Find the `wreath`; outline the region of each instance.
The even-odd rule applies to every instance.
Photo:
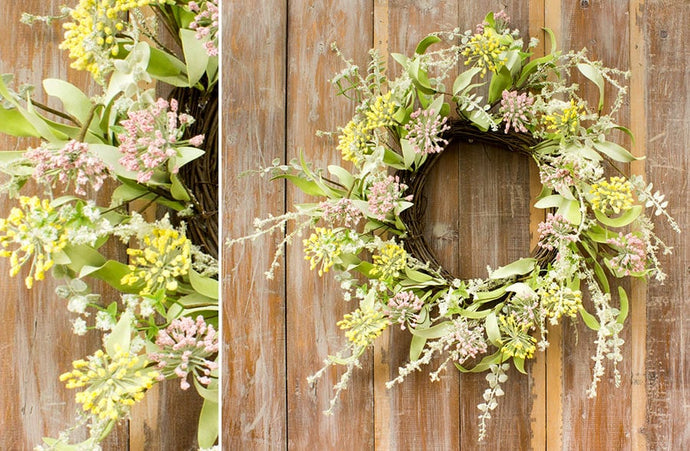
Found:
[[[627,277],[665,279],[656,254],[670,251],[655,234],[645,209],[666,217],[677,231],[678,227],[666,211],[667,202],[638,176],[625,176],[619,165],[636,159],[629,151],[609,139],[613,132],[632,133],[613,119],[624,102],[626,73],[587,58],[586,50],[566,53],[557,50],[554,35],[547,29],[552,49],[546,56],[534,57],[535,38],[525,45],[504,11],[488,14],[475,31],[433,33],[420,42],[413,55],[391,54],[402,70],[397,78],[386,76],[384,59],[373,50],[365,73],[344,57],[345,67],[332,81],[340,93],[358,104],[353,118],[337,132],[337,146],[345,163],[318,170],[301,158],[284,166],[278,162],[260,171],[291,182],[319,202],[296,205],[288,214],[257,221],[254,235],[230,241],[230,245],[281,228],[287,220],[297,224],[283,239],[286,244],[305,232],[304,255],[319,276],[334,271],[344,298],[356,307],[337,323],[347,339],[346,348],[327,358],[326,365],[309,379],[313,384],[331,364],[347,368],[334,388],[329,413],[366,349],[389,327],[398,326],[412,334],[409,361],[400,367],[398,376],[386,384],[389,388],[439,355],[446,356],[429,374],[433,381],[451,363],[463,372],[487,372],[488,387],[479,406],[480,441],[486,433],[486,421],[497,404],[510,363],[525,374],[525,361],[548,346],[546,325],[580,317],[597,334],[592,383],[588,393],[594,397],[607,359],[612,363],[616,384],[620,384],[621,331],[628,312],[628,297],[622,286],[613,291],[609,280]],[[535,206],[544,210],[545,218],[538,226],[539,242],[531,255],[490,271],[486,279],[460,280],[440,266],[424,239],[422,189],[434,163],[452,140],[473,140],[528,155],[538,166],[542,189]],[[572,79],[577,72],[598,89],[598,102],[590,105]],[[606,105],[605,89],[614,89],[613,104]],[[592,305],[583,304],[583,291],[588,292]],[[450,74],[463,65],[466,69],[454,78]],[[271,277],[281,250],[266,276]]]

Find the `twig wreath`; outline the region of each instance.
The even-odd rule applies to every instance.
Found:
[[[386,384],[389,388],[431,361],[434,355],[446,355],[430,376],[433,381],[452,362],[461,372],[487,372],[488,385],[479,408],[480,440],[486,435],[486,422],[501,396],[509,361],[524,374],[525,360],[547,347],[547,323],[556,324],[563,318],[581,318],[597,335],[590,398],[595,396],[606,358],[612,362],[616,384],[620,384],[621,331],[628,312],[628,294],[619,286],[615,300],[608,279],[628,277],[665,279],[656,254],[670,251],[655,234],[645,208],[657,215],[665,215],[675,230],[679,228],[666,211],[667,202],[638,176],[625,177],[613,162],[628,163],[636,158],[623,147],[606,139],[614,131],[631,132],[613,121],[627,91],[622,82],[629,74],[588,59],[585,50],[563,54],[557,49],[550,29],[551,53],[532,59],[536,38],[525,47],[518,30],[511,30],[505,12],[490,13],[474,32],[433,33],[420,42],[413,56],[391,54],[403,70],[396,79],[387,78],[383,60],[374,50],[365,75],[349,60],[345,69],[332,80],[340,93],[358,104],[353,118],[338,132],[338,148],[349,169],[331,164],[326,172],[315,169],[302,158],[287,165],[277,163],[259,172],[288,180],[319,202],[296,205],[294,212],[257,221],[255,234],[228,242],[233,244],[281,229],[288,220],[298,224],[283,239],[286,244],[309,229],[309,236],[303,240],[305,257],[320,276],[333,270],[341,284],[343,299],[357,304],[338,324],[348,341],[345,349],[327,358],[324,367],[309,379],[314,383],[331,364],[343,365],[347,369],[335,386],[329,413],[365,351],[386,328],[396,325],[411,332],[410,360],[399,368],[399,375]],[[530,156],[538,165],[542,189],[535,206],[548,213],[538,228],[540,242],[531,255],[489,272],[487,279],[460,280],[441,267],[423,239],[420,223],[424,211],[419,197],[432,165],[450,141],[463,139],[489,143]],[[569,82],[571,71],[578,71],[599,89],[599,101],[594,107],[581,97],[579,85]],[[605,109],[605,87],[615,90],[614,104]],[[449,76],[461,63],[468,68],[451,81]],[[583,290],[587,290],[592,302],[588,309],[583,304]],[[272,277],[281,247],[267,276]],[[488,94],[478,94],[485,84],[488,78]],[[621,173],[608,178],[606,169]]]

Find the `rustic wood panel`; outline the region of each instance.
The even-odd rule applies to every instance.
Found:
[[[690,218],[688,180],[690,161],[690,98],[689,94],[690,72],[687,63],[690,56],[688,24],[690,17],[690,4],[686,1],[671,1],[647,1],[635,17],[645,32],[643,41],[646,57],[645,73],[647,82],[645,109],[647,113],[647,178],[668,196],[671,212],[678,221],[684,232],[679,235],[672,231],[663,220],[656,221],[657,231],[674,250],[672,255],[663,258],[662,262],[669,275],[664,286],[654,283],[649,286],[647,309],[647,357],[646,362],[647,420],[645,429],[649,449],[690,449],[689,409],[690,399],[690,366],[688,357],[690,322],[686,316],[690,303]]]
[[[222,160],[224,175],[222,183],[224,230],[226,237],[239,237],[253,232],[253,218],[282,214],[284,210],[284,184],[257,177],[239,177],[242,171],[270,165],[273,158],[283,158],[285,146],[285,121],[287,2],[272,4],[268,2],[229,2],[224,10],[224,20],[223,85],[224,99]],[[223,441],[225,449],[286,449],[287,425],[285,374],[285,266],[284,258],[272,281],[267,281],[263,274],[268,269],[281,236],[237,246],[224,253],[223,302],[223,365],[226,370],[223,382],[224,401],[223,406]]]
[[[675,320],[682,315],[687,290],[688,244],[683,235],[676,236],[660,221],[659,232],[677,250],[663,262],[671,275],[665,286],[651,285],[645,317],[645,288],[637,286],[631,291],[632,313],[624,337],[623,387],[616,389],[606,377],[600,384],[598,400],[585,397],[590,381],[593,331],[568,325],[550,331],[551,349],[532,366],[528,377],[511,370],[506,392],[490,423],[487,442],[476,444],[476,408],[485,384],[483,375],[471,376],[448,373],[435,385],[421,374],[387,392],[383,384],[407,357],[407,342],[395,331],[387,336],[351,382],[332,418],[321,416],[339,372],[331,371],[312,389],[305,381],[327,355],[345,342],[335,324],[346,310],[340,302],[338,286],[329,278],[317,279],[303,260],[300,242],[290,249],[285,260],[286,275],[281,272],[275,286],[260,279],[276,241],[264,241],[230,255],[224,281],[237,288],[225,289],[226,372],[225,424],[230,445],[298,449],[645,449],[638,428],[646,434],[649,449],[685,449],[689,444],[686,412],[688,371],[685,359],[687,322]],[[235,77],[252,58],[267,71],[251,80],[230,81],[230,103],[257,112],[253,122],[243,120],[237,109],[226,118],[228,153],[226,183],[238,187],[224,198],[230,206],[224,225],[240,232],[248,227],[235,225],[246,210],[250,217],[279,211],[306,198],[290,188],[283,203],[282,190],[264,181],[239,186],[233,176],[247,164],[265,164],[285,147],[288,160],[301,149],[320,168],[336,159],[335,140],[314,138],[314,131],[342,125],[353,111],[347,101],[335,98],[327,79],[343,66],[327,48],[334,39],[347,56],[364,65],[366,50],[373,45],[383,52],[409,52],[426,32],[441,28],[472,28],[485,14],[484,7],[462,2],[383,0],[338,2],[296,0],[276,11],[255,10],[254,30],[247,32],[244,18],[232,19],[231,54],[224,67]],[[688,227],[687,170],[687,69],[679,62],[687,60],[687,5],[679,1],[590,1],[534,0],[507,4],[514,26],[535,35],[544,24],[555,31],[561,48],[589,47],[592,57],[623,70],[634,63],[630,108],[623,109],[620,122],[643,124],[635,152],[649,156],[646,165],[635,165],[632,171],[642,171],[674,200],[672,211],[684,229]],[[433,242],[442,262],[462,277],[483,276],[486,264],[497,266],[527,253],[538,213],[529,213],[535,173],[522,158],[492,149],[466,148],[443,156],[428,188],[427,237]],[[270,367],[252,368],[250,354],[274,360]],[[276,99],[271,111],[287,120],[278,120],[256,102]],[[231,16],[243,16],[250,7],[233,4]],[[250,126],[252,137],[233,138]],[[256,292],[253,304],[238,300]],[[266,98],[249,94],[266,88]],[[634,408],[646,406],[646,419]],[[238,201],[247,188],[253,194]],[[496,234],[498,242],[484,238]]]
[[[596,399],[588,399],[586,392],[592,380],[592,362],[590,358],[596,353],[595,339],[596,333],[586,328],[582,322],[575,326],[566,322],[562,326],[563,365],[562,388],[562,445],[565,450],[580,446],[589,449],[630,449],[631,390],[630,386],[631,368],[630,326],[629,321],[621,337],[627,342],[623,349],[624,360],[618,364],[622,377],[621,387],[615,388],[612,365],[606,361],[607,370],[598,386]],[[628,36],[628,1],[619,1],[609,2],[562,2],[560,10],[560,28],[559,44],[562,48],[578,50],[585,47],[589,50],[589,57],[594,60],[601,60],[606,66],[627,69],[629,65]],[[597,99],[596,87],[578,74],[572,74],[580,84],[585,97],[592,105]],[[625,107],[618,115],[620,123],[628,123],[628,112]],[[613,89],[608,89],[607,102],[613,102]],[[618,302],[614,295],[613,302]]]
[[[57,376],[71,368],[71,362],[91,354],[101,347],[100,335],[91,331],[85,338],[72,335],[70,319],[74,316],[67,311],[65,303],[54,294],[55,287],[60,284],[49,277],[28,290],[24,286],[22,272],[15,278],[9,278],[9,261],[3,258],[0,262],[0,292],[4,296],[0,308],[3,317],[8,318],[7,325],[0,330],[0,347],[5,353],[0,369],[6,381],[0,393],[0,445],[3,449],[24,450],[40,444],[44,436],[54,436],[74,423],[77,406],[74,401],[74,390],[67,390]],[[13,73],[17,83],[29,83],[35,86],[41,101],[57,108],[60,103],[41,94],[41,81],[45,78],[62,78],[80,87],[88,94],[97,94],[101,89],[92,83],[88,74],[70,69],[66,51],[57,49],[63,32],[59,22],[50,27],[40,24],[29,27],[18,22],[23,11],[41,15],[57,15],[65,2],[29,0],[14,8],[9,8],[0,18],[0,23],[6,34],[0,45],[0,73]],[[197,403],[189,400],[191,393],[183,393],[172,383],[158,389],[133,409],[133,419],[120,422],[102,446],[107,450],[148,449],[194,449]],[[0,140],[0,150],[22,150],[39,142],[2,136]],[[100,293],[107,302],[118,298],[118,294],[104,283],[93,283],[93,291]],[[116,243],[108,243],[104,251],[112,258],[123,260],[127,258],[124,248]],[[3,196],[0,200],[0,215],[4,217],[17,202]],[[113,184],[106,184],[97,196],[101,203],[107,203]],[[42,189],[34,186],[22,194],[43,196]],[[85,439],[86,435],[75,435],[75,439]]]
[[[287,252],[287,299],[287,369],[288,447],[295,449],[367,449],[373,447],[373,394],[371,377],[371,353],[362,357],[363,368],[355,373],[349,384],[350,388],[343,393],[333,416],[322,415],[332,396],[332,387],[341,373],[340,369],[330,371],[311,388],[305,379],[320,368],[324,359],[347,342],[335,323],[353,307],[342,302],[337,283],[328,275],[319,279],[304,260],[301,243],[297,242]],[[324,167],[337,157],[336,138],[316,138],[316,130],[333,130],[349,121],[354,107],[347,99],[336,97],[334,89],[327,80],[345,66],[329,48],[334,41],[345,55],[364,67],[367,63],[367,52],[373,45],[372,2],[362,0],[337,1],[322,0],[311,2],[288,2],[287,159],[297,157],[299,149],[303,149],[305,156],[318,167]],[[309,200],[291,187],[287,191],[287,205]]]

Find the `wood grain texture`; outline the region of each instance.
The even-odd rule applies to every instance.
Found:
[[[673,249],[673,254],[664,257],[661,261],[669,276],[664,285],[650,283],[647,304],[647,351],[646,368],[647,398],[647,421],[646,430],[649,449],[690,449],[690,443],[690,367],[688,353],[690,346],[690,321],[687,314],[690,303],[690,197],[688,187],[688,178],[690,162],[690,98],[688,91],[690,71],[686,63],[690,56],[688,24],[690,17],[690,4],[686,1],[647,1],[637,16],[643,28],[646,54],[647,92],[646,104],[647,118],[647,153],[646,170],[648,180],[665,193],[669,201],[670,212],[678,221],[684,233],[676,235],[663,220],[656,220],[657,232]]]
[[[631,391],[630,387],[631,367],[630,326],[626,327],[621,335],[626,344],[622,349],[624,359],[618,366],[623,378],[620,388],[615,387],[611,362],[605,361],[606,372],[599,383],[595,400],[588,398],[586,392],[591,383],[593,363],[590,358],[596,353],[596,334],[580,322],[575,326],[567,322],[562,325],[563,354],[562,445],[565,450],[582,446],[586,449],[630,449]],[[626,70],[629,66],[628,37],[628,2],[620,0],[609,2],[562,2],[559,44],[562,48],[576,50],[587,47],[589,58],[602,61],[605,66]],[[579,83],[584,97],[591,104],[595,104],[597,97],[596,87],[578,74],[574,73],[572,78]],[[623,108],[616,119],[621,123],[628,123],[628,110]],[[614,98],[613,89],[608,89],[607,104],[611,104]],[[613,139],[629,147],[629,142],[622,141],[619,135]],[[618,302],[617,295],[612,295],[614,304]]]
[[[343,302],[338,285],[329,274],[320,279],[304,259],[300,238],[286,253],[287,277],[287,356],[288,447],[292,449],[370,449],[374,442],[373,419],[373,394],[371,377],[371,354],[362,355],[362,369],[356,370],[331,417],[321,413],[328,408],[333,386],[342,372],[340,368],[328,371],[312,388],[305,379],[321,367],[325,358],[345,345],[346,339],[335,323],[355,307]],[[316,138],[316,130],[332,130],[345,125],[353,113],[353,104],[345,98],[337,97],[335,88],[327,81],[345,66],[330,48],[334,41],[346,57],[365,68],[368,62],[368,51],[373,45],[373,3],[361,0],[338,1],[321,0],[312,2],[288,2],[287,159],[295,158],[302,149],[307,160],[314,162],[315,167],[324,168],[338,157],[336,137]],[[290,186],[287,191],[287,205],[313,200],[302,195]]]
[[[222,164],[224,176],[222,180],[223,224],[225,238],[235,238],[253,232],[253,218],[282,214],[284,210],[284,182],[270,182],[265,178],[240,176],[241,172],[269,165],[274,158],[283,158],[285,150],[287,2],[231,2],[224,7],[223,62],[223,127]],[[285,382],[285,267],[284,258],[272,281],[264,277],[282,235],[277,236],[260,238],[256,241],[233,247],[223,255],[223,366],[225,370],[223,380],[223,441],[225,449],[286,449],[287,421]]]
[[[91,331],[84,337],[72,335],[70,320],[75,316],[67,311],[65,301],[55,295],[56,281],[48,277],[29,290],[24,287],[22,272],[15,278],[9,278],[9,261],[3,258],[0,262],[0,292],[3,296],[0,310],[8,325],[0,329],[0,348],[6,353],[0,364],[0,372],[6,380],[0,393],[0,449],[27,450],[39,444],[44,436],[54,437],[74,423],[78,406],[74,402],[75,390],[67,390],[57,376],[71,369],[71,362],[94,353],[101,345],[100,335]],[[6,9],[0,20],[5,36],[0,44],[0,73],[14,73],[16,84],[29,83],[36,87],[37,98],[53,107],[62,107],[56,99],[46,98],[41,89],[41,81],[46,78],[62,78],[74,84],[90,95],[98,94],[101,89],[92,82],[88,74],[70,69],[67,52],[57,49],[64,33],[59,22],[49,27],[38,23],[30,27],[19,23],[20,14],[25,11],[40,15],[57,15],[65,2],[30,0]],[[196,440],[194,410],[189,407],[197,404],[188,399],[191,393],[181,396],[179,388],[170,389],[175,383],[135,407],[133,419],[120,422],[103,444],[104,450],[151,449],[191,449]],[[38,145],[38,141],[0,136],[0,150],[21,150]],[[102,282],[90,283],[93,292],[100,293],[106,304],[118,299],[118,294]],[[109,258],[126,261],[127,257],[123,246],[112,241],[101,249]],[[101,205],[108,203],[114,184],[107,182],[97,195],[90,193]],[[0,199],[0,216],[5,217],[16,202],[3,195]],[[43,196],[43,189],[30,183],[21,194]],[[137,420],[137,409],[149,411],[145,424]],[[77,441],[86,438],[86,433],[73,436]]]

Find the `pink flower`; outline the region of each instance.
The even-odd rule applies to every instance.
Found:
[[[545,222],[541,222],[538,226],[538,231],[540,235],[538,246],[550,250],[557,249],[568,243],[577,241],[577,235],[574,234],[575,230],[572,224],[565,219],[562,215],[549,213]]]
[[[38,148],[28,150],[25,155],[35,166],[33,177],[40,181],[48,180],[53,184],[58,180],[67,187],[73,181],[76,194],[86,195],[85,187],[90,184],[94,190],[98,191],[110,174],[109,169],[100,157],[91,152],[87,143],[71,140],[59,149],[51,149],[45,144]]]
[[[421,299],[412,292],[408,291],[397,292],[392,298],[389,299],[386,309],[384,307],[384,313],[391,318],[391,320],[396,321],[401,325],[401,329],[405,329],[405,321],[418,321],[418,314],[424,305]]]
[[[502,95],[501,106],[498,113],[503,116],[502,120],[506,123],[504,132],[507,133],[511,127],[516,131],[524,133],[528,131],[525,125],[529,123],[531,114],[531,109],[534,99],[526,93],[519,94],[515,91],[503,91]]]
[[[218,21],[219,13],[217,4],[217,0],[209,0],[202,2],[189,2],[188,7],[190,11],[195,13],[195,16],[188,28],[196,31],[195,38],[201,41],[208,39],[204,44],[206,51],[209,56],[218,56],[218,49],[215,42],[218,29]]]
[[[634,234],[630,233],[624,235],[620,232],[617,237],[608,239],[607,243],[617,250],[618,254],[609,260],[609,262],[612,268],[625,276],[631,275],[633,273],[639,273],[644,271],[646,266],[646,247],[644,241]]]
[[[346,228],[354,228],[363,217],[363,213],[354,204],[351,199],[345,198],[341,198],[335,203],[328,201],[321,202],[319,206],[322,210],[323,214],[322,216],[324,220],[330,224],[333,224],[341,222]]]
[[[404,126],[408,133],[407,138],[416,153],[423,153],[425,154],[441,152],[448,141],[442,138],[442,134],[450,128],[446,123],[448,118],[442,117],[433,110],[424,110],[420,108],[411,114],[411,121]]]
[[[411,200],[413,196],[402,197],[402,192],[407,189],[407,185],[399,183],[399,176],[389,176],[373,184],[369,189],[368,198],[368,206],[371,213],[375,218],[384,221],[389,213],[393,211],[397,203],[401,200]]]
[[[177,147],[185,144],[182,138],[188,125],[195,121],[192,117],[184,113],[178,114],[178,103],[174,98],[169,101],[159,98],[155,103],[142,110],[130,111],[127,119],[123,120],[119,124],[124,130],[116,136],[120,142],[119,150],[123,155],[119,161],[126,169],[137,173],[136,179],[140,183],[147,183],[153,175],[155,169],[161,166],[170,158],[178,155]],[[204,135],[196,135],[187,142],[195,147],[202,144]],[[172,172],[177,172],[175,167]]]
[[[212,325],[207,325],[202,316],[197,316],[196,321],[189,317],[182,317],[172,321],[167,328],[159,331],[156,341],[156,345],[161,348],[161,352],[149,354],[149,359],[158,363],[158,367],[161,371],[161,379],[173,377],[178,377],[182,379],[180,385],[183,390],[188,389],[190,385],[187,378],[190,373],[203,385],[208,385],[211,381],[211,372],[219,367],[216,362],[206,359],[218,353],[218,336]]]

